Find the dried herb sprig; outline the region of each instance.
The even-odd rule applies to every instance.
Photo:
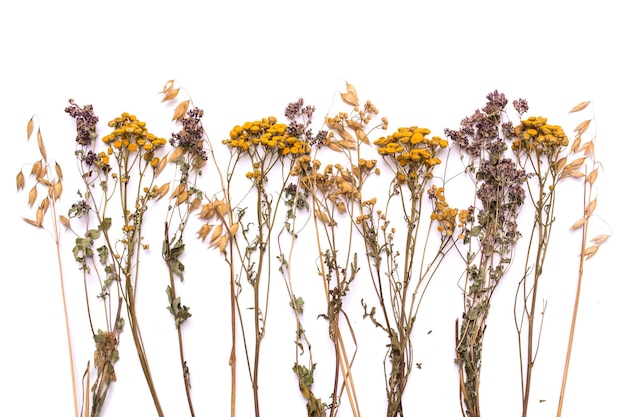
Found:
[[[113,130],[99,141],[95,132],[96,118],[90,105],[81,109],[71,100],[66,112],[76,120],[77,134],[77,146],[76,155],[80,172],[85,188],[80,194],[82,199],[70,209],[70,217],[81,217],[88,216],[85,236],[78,239],[73,254],[87,275],[93,273],[103,277],[100,295],[106,303],[111,286],[115,285],[124,302],[133,339],[140,363],[158,415],[162,416],[163,412],[156,392],[140,330],[136,308],[136,292],[138,283],[141,252],[150,246],[143,241],[144,216],[157,191],[153,185],[162,161],[156,154],[167,141],[152,134],[146,128],[146,123],[126,112],[107,123]],[[107,335],[112,333],[115,338],[123,326],[123,320],[118,316],[114,324],[107,320],[107,332],[94,334],[98,352],[109,352]],[[101,401],[95,397],[91,414],[98,414]],[[98,253],[98,262],[90,261],[94,271],[86,267],[88,259],[92,259]],[[121,226],[114,224],[113,215],[121,218]],[[97,223],[95,228],[89,228],[89,217]],[[104,364],[108,367],[115,361],[113,356]],[[109,305],[107,315],[112,311]],[[119,206],[115,206],[116,196]],[[102,338],[106,343],[99,343]],[[103,379],[107,385],[109,380]]]
[[[447,141],[437,136],[429,137],[431,130],[416,126],[399,128],[391,134],[378,139],[373,143],[389,170],[382,174],[390,174],[388,194],[380,209],[375,198],[361,202],[362,214],[354,220],[361,234],[369,261],[369,271],[377,299],[377,305],[370,308],[363,301],[364,317],[369,317],[375,325],[386,333],[388,340],[385,365],[387,400],[387,417],[404,416],[403,397],[413,366],[413,351],[412,334],[424,294],[437,269],[457,238],[455,233],[458,210],[449,207],[445,199],[443,187],[430,186],[434,176],[434,170],[441,162],[440,157],[448,145]],[[429,243],[430,231],[436,229],[439,238],[435,243],[436,250],[430,261]],[[424,202],[432,201],[432,215],[425,214]],[[398,234],[402,236],[399,245],[395,242]],[[383,129],[388,124],[383,118]]]
[[[243,336],[256,416],[260,416],[259,391],[259,370],[261,346],[265,333],[269,303],[269,294],[272,272],[272,239],[282,197],[288,181],[288,177],[296,158],[310,152],[310,146],[307,141],[299,139],[290,132],[287,124],[279,123],[276,117],[269,117],[235,126],[231,131],[228,139],[223,140],[223,144],[230,149],[231,157],[227,171],[227,191],[228,201],[233,201],[233,181],[240,181],[234,176],[239,173],[244,163],[246,171],[245,177],[252,183],[249,190],[237,196],[237,201],[242,201],[233,208],[244,245],[237,244],[238,260],[238,277],[237,288],[242,289],[241,279],[245,278],[252,289],[254,343],[252,352],[248,348],[245,321],[241,313],[241,292],[236,293],[236,300]],[[252,220],[245,216],[247,208],[242,206],[246,201],[247,195],[254,205],[255,211]],[[274,183],[278,192],[274,194]]]
[[[529,402],[533,368],[537,358],[542,326],[545,315],[545,301],[538,324],[536,320],[538,301],[539,282],[545,265],[552,229],[555,222],[556,200],[558,185],[561,180],[569,175],[570,168],[566,169],[567,158],[563,156],[569,142],[561,126],[549,125],[545,117],[528,117],[511,131],[506,132],[513,141],[511,146],[520,168],[532,174],[526,182],[529,197],[534,209],[534,220],[530,235],[523,276],[518,284],[514,309],[518,341],[522,395],[522,416],[527,416]],[[528,109],[528,104],[524,99],[513,101],[513,106],[521,117]]]
[[[517,224],[517,218],[525,199],[524,185],[529,175],[519,167],[516,162],[507,157],[507,145],[505,141],[510,135],[513,125],[504,118],[507,100],[504,95],[495,91],[487,95],[486,106],[463,120],[459,130],[446,129],[445,133],[469,159],[466,170],[476,184],[475,202],[468,208],[466,225],[463,232],[463,242],[467,247],[465,261],[465,282],[463,286],[464,309],[460,326],[457,319],[456,342],[456,362],[459,368],[461,408],[464,416],[480,417],[480,404],[479,393],[482,359],[482,349],[491,298],[497,286],[509,270],[515,246],[520,236]]]
[[[203,198],[203,192],[198,187],[198,181],[208,157],[205,147],[205,131],[202,125],[203,110],[195,107],[180,116],[180,102],[175,111],[173,120],[181,125],[181,131],[172,134],[169,142],[173,149],[160,163],[159,169],[164,169],[166,161],[174,165],[174,180],[166,183],[158,188],[157,200],[169,194],[169,200],[166,216],[162,254],[168,268],[169,284],[166,289],[168,300],[168,309],[173,317],[177,333],[180,363],[190,415],[195,416],[191,392],[191,373],[185,356],[182,330],[181,326],[191,315],[189,306],[183,304],[181,298],[176,289],[176,277],[184,281],[185,269],[182,259],[185,249],[184,236],[187,225],[192,213],[200,208]],[[180,88],[175,88],[173,83],[167,82],[162,91],[164,101],[170,101],[177,97]],[[190,101],[181,101],[183,108],[187,108]],[[171,185],[173,189],[169,193]]]

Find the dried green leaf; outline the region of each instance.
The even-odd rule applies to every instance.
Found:
[[[570,113],[572,113],[580,111],[586,108],[590,103],[590,101],[584,101],[586,102],[582,102],[572,108],[569,112]]]

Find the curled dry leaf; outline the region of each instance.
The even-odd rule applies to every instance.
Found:
[[[598,245],[594,245],[585,249],[582,254],[587,260],[594,256],[597,252],[599,248],[599,246]]]
[[[183,118],[187,111],[190,101],[191,100],[185,100],[176,106],[172,120],[174,120],[178,121]]]
[[[34,115],[29,121],[27,124],[27,140],[29,140],[32,135],[34,128]]]
[[[32,207],[37,198],[37,187],[35,186],[33,186],[30,191],[29,194],[28,203],[29,207]]]
[[[177,95],[180,89],[178,88],[174,89],[171,89],[168,91],[164,93],[164,96],[161,102],[169,101],[170,100],[174,99]]]
[[[44,161],[47,161],[47,153],[43,140],[40,129],[38,129],[37,136],[38,145],[40,152],[41,155]]]
[[[580,123],[579,124],[574,130],[580,135],[585,132],[588,128],[591,122],[591,120],[587,120]]]
[[[580,111],[586,108],[590,103],[590,101],[584,101],[586,102],[582,102],[572,108],[569,112],[570,113],[572,113]]]
[[[611,235],[605,234],[600,234],[591,239],[591,243],[592,242],[597,245],[599,245],[607,241],[610,236]]]
[[[17,190],[19,191],[25,188],[25,177],[22,171],[20,171],[16,177],[16,182]]]

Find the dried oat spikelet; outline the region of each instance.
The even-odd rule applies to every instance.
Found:
[[[182,119],[186,113],[190,103],[190,100],[185,100],[178,104],[175,109],[172,120],[180,121],[180,119]]]

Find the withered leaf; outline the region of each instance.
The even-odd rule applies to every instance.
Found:
[[[572,113],[580,111],[586,108],[590,103],[590,101],[584,101],[586,102],[582,102],[572,108],[569,112],[570,113]]]
[[[180,89],[178,88],[174,89],[172,89],[164,93],[164,96],[161,102],[169,101],[170,100],[174,99],[177,95]]]
[[[190,101],[191,100],[185,100],[176,106],[172,120],[174,120],[178,121],[183,118],[187,111]]]
[[[29,140],[32,135],[34,128],[34,115],[29,121],[27,124],[27,140]]]
[[[579,124],[574,130],[580,135],[585,132],[588,128],[590,124],[591,120],[587,120],[580,123]]]

